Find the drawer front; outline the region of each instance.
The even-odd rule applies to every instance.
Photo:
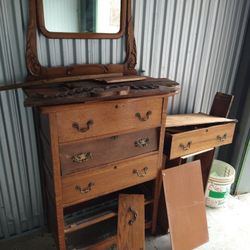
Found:
[[[159,136],[158,129],[149,129],[141,131],[122,135],[114,136],[102,139],[92,141],[88,142],[81,142],[69,144],[60,145],[60,156],[62,173],[63,175],[71,173],[77,171],[84,170],[94,166],[101,165],[135,156],[153,151],[158,150],[158,146]]]
[[[76,110],[70,110],[62,111],[57,113],[57,118],[59,138],[59,142],[66,142],[115,133],[136,129],[137,130],[156,127],[160,126],[161,122],[162,98],[148,98],[144,99],[130,99],[98,103],[88,104],[84,105]]]
[[[172,139],[170,150],[170,159],[172,159],[190,154],[203,150],[231,143],[232,141],[235,128],[235,123],[227,123],[229,124],[218,125],[186,132],[171,135]]]
[[[84,173],[71,175],[62,176],[63,202],[64,206],[68,206],[84,201],[112,192],[134,185],[148,181],[153,179],[157,177],[158,169],[157,163],[158,158],[158,154],[154,154],[143,158],[138,158],[130,161],[124,162],[114,165],[110,165],[95,171],[96,172],[89,171],[88,173]]]

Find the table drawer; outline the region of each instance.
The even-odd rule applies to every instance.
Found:
[[[68,206],[100,196],[115,191],[134,185],[148,181],[153,179],[157,177],[158,172],[158,168],[157,164],[158,160],[158,154],[154,154],[149,156],[128,161],[124,161],[116,164],[112,164],[106,167],[98,169],[94,173],[91,171],[71,175],[67,175],[62,177],[62,188],[63,202],[64,206]]]
[[[194,129],[190,131],[172,133],[167,131],[166,133],[165,148],[165,152],[169,157],[169,159],[172,159],[187,155],[207,149],[231,143],[232,141],[235,128],[235,123],[226,123],[228,124],[216,125],[198,129]]]
[[[66,142],[100,136],[131,130],[138,130],[160,126],[161,122],[162,98],[154,98],[137,99],[130,99],[88,104],[83,105],[79,108],[62,111],[57,113],[57,121],[59,138],[59,142]]]
[[[60,156],[62,173],[63,175],[78,171],[87,169],[94,166],[101,165],[124,159],[128,158],[153,151],[159,150],[158,149],[159,133],[159,129],[154,128],[132,133],[109,137],[107,138],[95,140],[87,142],[81,142],[64,144],[60,145]]]

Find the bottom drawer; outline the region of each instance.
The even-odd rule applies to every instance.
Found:
[[[157,177],[158,171],[157,161],[158,159],[158,154],[148,156],[128,161],[117,164],[113,164],[106,167],[95,170],[95,172],[91,172],[91,171],[78,174],[70,175],[62,177],[62,185],[63,193],[62,191],[63,201],[64,207],[65,207],[84,201],[112,192],[131,186],[151,180]]]

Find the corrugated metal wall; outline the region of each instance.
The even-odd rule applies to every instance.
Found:
[[[202,110],[206,112],[210,107],[215,91],[231,92],[237,67],[249,9],[250,1],[244,0],[133,0],[133,12],[138,53],[138,70],[145,71],[145,75],[168,77],[179,82],[182,87],[181,93],[176,97],[173,105],[169,104],[169,111],[182,113]],[[0,234],[0,238],[5,238],[25,232],[40,226],[43,220],[37,154],[32,113],[30,109],[25,109],[22,104],[25,95],[20,91],[11,91],[0,94]],[[0,0],[0,82],[11,82],[24,79],[26,74],[24,53],[27,22],[28,0]],[[48,40],[41,36],[38,40],[39,57],[43,65],[66,65],[74,63],[115,63],[122,62],[125,57],[124,50],[125,44],[124,39],[109,41],[111,40]]]

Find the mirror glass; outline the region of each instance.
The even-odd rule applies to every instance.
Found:
[[[75,33],[101,33],[114,34],[119,32],[121,28],[120,26],[121,22],[121,0],[43,0],[43,4],[44,20],[45,28],[50,32]]]

